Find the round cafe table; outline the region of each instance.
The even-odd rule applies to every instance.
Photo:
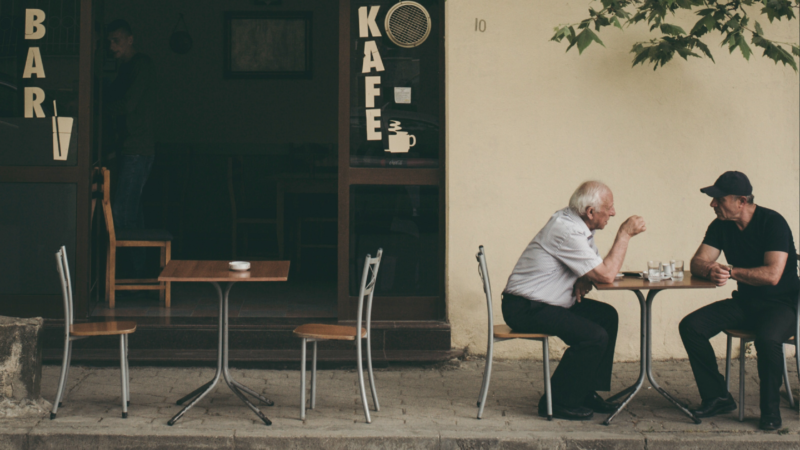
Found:
[[[652,325],[651,314],[653,301],[657,294],[663,290],[680,289],[710,289],[715,288],[716,284],[708,280],[693,277],[687,272],[682,280],[668,280],[653,282],[640,278],[626,276],[611,283],[594,285],[598,291],[617,290],[628,290],[634,293],[639,300],[640,308],[640,371],[639,376],[635,384],[608,398],[607,401],[613,401],[627,395],[625,399],[619,404],[618,408],[607,417],[603,424],[607,426],[640,390],[646,377],[654,389],[672,403],[698,425],[702,421],[689,411],[688,407],[680,402],[663,389],[656,381],[652,373],[652,338],[651,333]],[[642,294],[641,290],[648,290],[647,298]]]
[[[221,377],[238,398],[242,401],[268,426],[272,423],[244,394],[249,395],[267,406],[275,405],[272,401],[233,379],[229,372],[228,359],[229,352],[228,299],[231,288],[238,282],[272,282],[287,281],[290,261],[252,261],[250,271],[231,271],[228,267],[228,261],[210,261],[172,260],[166,266],[159,277],[158,281],[183,282],[208,282],[213,285],[219,296],[220,307],[219,314],[218,348],[216,373],[211,380],[176,402],[179,406],[189,400],[189,404],[168,421],[168,425],[172,425],[214,388]],[[223,290],[220,283],[225,285]]]

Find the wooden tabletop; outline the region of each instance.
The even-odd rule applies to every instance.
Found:
[[[672,280],[668,280],[656,282],[651,282],[642,278],[626,276],[612,283],[595,284],[597,291],[606,290],[631,290],[672,289],[706,289],[715,288],[716,284],[710,280],[693,277],[690,273],[686,273],[683,280],[678,281]]]
[[[171,260],[166,266],[159,277],[158,281],[213,282],[236,282],[257,281],[261,282],[280,281],[287,281],[291,261],[250,261],[251,267],[249,271],[233,271],[228,268],[229,261]]]

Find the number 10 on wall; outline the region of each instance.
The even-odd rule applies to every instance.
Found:
[[[486,28],[486,22],[485,20],[476,18],[475,21],[475,31],[478,32],[485,32]]]

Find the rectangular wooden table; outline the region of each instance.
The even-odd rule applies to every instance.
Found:
[[[651,385],[663,396],[680,409],[696,423],[701,423],[700,419],[690,412],[687,407],[674,398],[658,385],[652,374],[652,360],[651,313],[653,300],[658,293],[664,290],[675,289],[708,289],[715,288],[716,284],[708,280],[693,277],[687,272],[681,281],[668,280],[653,282],[640,278],[627,276],[612,283],[604,284],[594,284],[598,291],[615,290],[628,290],[633,292],[639,300],[641,312],[640,339],[640,374],[636,383],[611,397],[607,400],[612,401],[630,393],[614,412],[609,415],[602,424],[609,425],[611,421],[628,403],[636,394],[642,386],[646,376]],[[642,295],[641,290],[649,290],[646,298]]]
[[[208,393],[213,389],[222,375],[229,388],[267,425],[271,425],[271,421],[254,405],[246,397],[243,392],[270,406],[275,403],[231,378],[228,365],[229,342],[228,317],[228,300],[231,287],[238,282],[271,282],[288,281],[290,261],[253,261],[249,271],[241,272],[228,270],[228,261],[210,261],[172,260],[166,266],[159,277],[158,281],[183,282],[210,282],[218,293],[220,302],[218,342],[217,369],[213,379],[176,402],[179,406],[190,400],[189,404],[167,422],[171,426]],[[227,283],[223,290],[218,283]]]

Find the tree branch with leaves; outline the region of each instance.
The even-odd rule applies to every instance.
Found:
[[[567,51],[576,46],[580,54],[593,42],[605,46],[597,34],[602,28],[612,26],[620,29],[643,22],[649,25],[651,33],[657,29],[662,33],[661,37],[634,44],[630,53],[634,53],[633,65],[651,63],[654,70],[670,61],[676,54],[686,60],[690,57],[700,58],[704,56],[714,61],[711,51],[699,38],[716,31],[722,35],[721,47],[727,45],[730,53],[738,48],[745,59],[749,60],[753,52],[745,37],[750,36],[750,43],[763,50],[763,56],[793,68],[797,72],[798,68],[796,59],[800,56],[800,46],[796,43],[781,42],[767,37],[758,21],[752,20],[749,11],[760,6],[760,17],[766,17],[770,22],[796,19],[796,10],[800,10],[800,0],[730,0],[725,2],[713,0],[599,0],[603,7],[599,11],[589,7],[589,17],[578,23],[557,26],[551,40],[558,42],[566,40],[569,44]],[[670,24],[665,20],[682,10],[693,11],[699,18],[689,33],[678,25]]]

